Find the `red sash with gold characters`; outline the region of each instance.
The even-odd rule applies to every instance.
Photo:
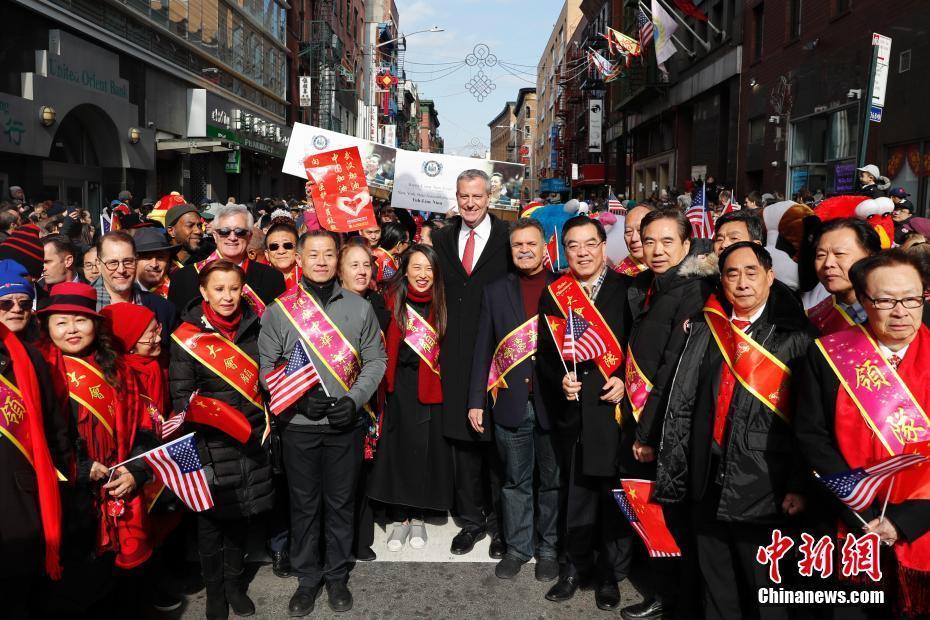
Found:
[[[243,283],[242,294],[249,302],[258,316],[261,317],[266,309],[266,305],[257,294],[247,283]],[[199,273],[204,267],[217,260],[223,258],[217,249],[207,257],[207,258],[195,264],[195,270]],[[243,263],[242,268],[247,271],[246,263]]]
[[[167,299],[169,291],[170,285],[170,280],[167,276],[157,285],[149,289],[149,292],[155,293],[163,298]]]
[[[396,261],[393,256],[381,248],[377,247],[371,251],[375,257],[377,267],[376,280],[379,282],[390,278],[396,273],[398,266]]]
[[[807,310],[807,315],[809,319],[815,326],[819,330],[820,334],[825,336],[847,328],[855,323],[848,315],[835,301],[835,297],[831,295]]]
[[[172,334],[172,339],[184,350],[206,367],[212,371],[257,407],[262,409],[262,401],[258,383],[259,366],[255,361],[233,342],[215,332],[202,331],[192,324],[184,321]]]
[[[624,357],[622,349],[617,339],[594,304],[573,276],[568,274],[559,278],[548,287],[549,292],[567,320],[569,308],[583,318],[601,339],[605,343],[607,350],[595,359],[596,364],[606,380],[621,366]]]
[[[30,464],[34,466],[33,443],[28,422],[25,416],[38,414],[27,411],[20,390],[7,379],[0,374],[0,434],[10,440],[13,444],[23,455]],[[66,477],[56,470],[59,481],[67,481]]]
[[[634,419],[638,422],[653,386],[650,380],[646,377],[633,356],[632,349],[628,346],[624,376],[625,394],[630,404]]]
[[[790,402],[789,395],[791,374],[789,368],[742,330],[730,321],[717,297],[712,294],[708,298],[703,309],[705,319],[725,361],[735,377],[743,387],[786,422],[790,422],[790,414],[787,408]]]
[[[887,361],[870,333],[861,324],[815,340],[817,345],[862,415],[864,420],[891,455],[901,454],[907,444],[930,440],[930,419],[896,371]]]
[[[636,276],[649,268],[644,263],[636,259],[631,255],[629,255],[613,268],[617,273],[629,276]]]
[[[538,315],[535,315],[513,330],[505,336],[497,346],[492,357],[491,365],[487,382],[487,391],[491,392],[492,401],[495,401],[499,388],[508,388],[505,378],[510,371],[532,355],[537,352],[538,328]]]
[[[439,337],[433,327],[411,307],[407,304],[406,309],[407,318],[404,341],[429,367],[435,374],[440,375],[439,362]]]
[[[359,354],[303,286],[299,285],[290,289],[276,299],[288,318],[326,368],[347,392],[355,381],[361,370]]]
[[[79,358],[63,355],[70,398],[86,408],[97,420],[111,437],[115,439],[117,394],[113,387],[108,384],[100,370],[95,366]]]

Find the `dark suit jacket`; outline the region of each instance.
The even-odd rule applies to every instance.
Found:
[[[565,372],[559,349],[547,327],[541,323],[538,352],[539,362],[537,367],[541,380],[558,391],[558,396],[550,400],[548,409],[553,430],[558,434],[557,443],[565,449],[573,447],[579,437],[582,445],[582,473],[591,476],[615,476],[619,471],[621,429],[615,418],[615,404],[600,400],[606,380],[593,361],[577,363],[577,372],[582,384],[581,401],[567,401],[560,389]],[[629,307],[626,300],[629,279],[608,269],[605,279],[594,303],[625,351],[631,321]],[[539,311],[541,322],[546,316],[564,317],[548,290],[541,297]],[[624,378],[624,367],[622,363],[613,376]]]
[[[487,390],[487,379],[495,349],[503,337],[524,323],[526,319],[518,274],[509,273],[486,286],[480,314],[472,368],[468,408],[485,408],[491,403]],[[506,376],[507,388],[499,390],[493,408],[493,423],[514,428],[521,423],[526,413],[530,380],[534,388],[533,401],[537,420],[542,428],[549,429],[550,425],[545,403],[561,396],[558,391],[553,392],[551,386],[541,381],[536,370],[536,355],[532,355],[518,365]],[[548,282],[555,280],[555,275],[549,272]]]
[[[286,290],[285,282],[282,274],[273,268],[255,261],[249,261],[246,277],[246,282],[266,305],[270,304],[281,294]],[[168,299],[178,308],[187,308],[191,300],[201,298],[199,288],[198,273],[194,264],[190,264],[171,275],[171,282]]]
[[[443,433],[448,438],[458,440],[491,440],[492,436],[487,426],[483,437],[474,432],[467,419],[468,395],[473,356],[484,287],[513,269],[509,246],[509,225],[489,214],[492,224],[490,236],[474,267],[470,276],[465,272],[458,254],[458,239],[462,224],[460,217],[455,223],[435,232],[433,236],[433,246],[437,252],[444,283],[447,305],[448,327],[441,345],[440,357],[443,397]]]

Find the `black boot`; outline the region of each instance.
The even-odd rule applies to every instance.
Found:
[[[200,555],[201,568],[206,590],[206,616],[208,620],[228,620],[228,607],[226,595],[224,588],[224,560],[222,551],[209,555]]]
[[[255,605],[246,594],[243,581],[244,567],[244,550],[226,547],[223,552],[224,562],[224,576],[225,594],[231,608],[237,616],[250,616],[255,614]]]

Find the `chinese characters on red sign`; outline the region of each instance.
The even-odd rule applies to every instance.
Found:
[[[304,161],[307,177],[311,181],[313,204],[322,227],[333,232],[349,232],[376,227],[377,223],[359,152],[357,146],[308,156]]]

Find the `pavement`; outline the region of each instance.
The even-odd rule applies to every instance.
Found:
[[[382,526],[376,526],[374,549],[379,557],[375,562],[359,562],[351,573],[349,584],[356,602],[352,611],[334,614],[328,607],[324,590],[309,618],[353,619],[428,618],[532,620],[570,618],[607,617],[613,614],[596,609],[593,590],[579,591],[572,600],[559,604],[545,600],[544,595],[554,582],[542,583],[535,580],[533,563],[527,564],[513,580],[498,579],[493,572],[496,561],[487,556],[489,539],[481,540],[467,556],[452,556],[448,547],[458,529],[451,520],[441,519],[428,524],[429,542],[424,550],[414,550],[407,547],[396,553],[388,552],[385,545],[386,534]],[[247,592],[256,604],[257,612],[254,618],[287,618],[287,603],[297,586],[297,578],[275,578],[268,564],[252,564],[258,568]],[[205,592],[201,590],[188,595],[185,606],[170,618],[204,618]],[[621,585],[622,607],[643,600],[626,580]]]

